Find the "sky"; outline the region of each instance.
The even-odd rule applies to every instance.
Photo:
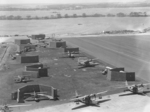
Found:
[[[107,3],[112,2],[121,2],[125,3],[132,2],[137,2],[141,1],[139,2],[145,1],[149,1],[147,0],[0,0],[0,4],[35,4],[33,3],[40,4],[40,3],[47,4],[45,3],[52,4],[59,4],[74,3],[94,3],[109,2]]]

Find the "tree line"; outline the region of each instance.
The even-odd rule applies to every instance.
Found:
[[[66,14],[64,15],[58,14],[54,16],[55,15],[40,17],[36,16],[34,17],[29,15],[25,17],[19,16],[14,16],[12,15],[8,16],[4,15],[0,16],[0,20],[38,20],[53,19],[68,18],[74,18],[85,17],[83,18],[88,17],[149,17],[150,15],[146,15],[148,14],[145,12],[131,12],[130,14],[126,14],[121,12],[117,13],[116,15],[114,14],[108,13],[107,15],[101,14],[96,13],[92,15],[87,15],[86,13],[82,13],[82,15],[78,15],[76,14],[70,15]]]

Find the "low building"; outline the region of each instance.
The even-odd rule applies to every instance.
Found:
[[[107,76],[107,80],[114,81],[127,81],[125,80],[130,81],[135,81],[135,72],[128,72],[124,71],[124,68],[115,68],[113,69],[108,69]]]
[[[18,62],[16,63],[22,63],[20,64],[25,63],[39,63],[39,56],[37,55],[28,55],[22,54],[22,55],[17,57],[16,61]]]
[[[30,42],[31,44],[30,39],[15,39],[15,44],[19,45],[24,44],[30,44]]]
[[[41,40],[45,39],[45,34],[39,34],[37,35],[32,35],[31,38],[37,40]]]
[[[25,66],[25,69],[22,74],[24,76],[30,76],[32,78],[37,78],[44,77],[48,77],[48,68],[43,66],[43,64],[39,63],[35,64],[33,64],[31,65]]]
[[[50,41],[49,46],[49,48],[65,48],[66,46],[66,42],[64,41]]]

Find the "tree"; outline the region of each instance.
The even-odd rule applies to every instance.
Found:
[[[61,14],[57,14],[57,18],[62,18]]]
[[[39,20],[37,19],[41,19],[37,16],[35,16],[34,19]]]
[[[84,13],[83,12],[82,17],[87,17],[86,13]]]
[[[134,17],[138,17],[139,15],[139,13],[137,12],[131,12],[129,15],[129,16]]]
[[[23,18],[20,16],[15,16],[16,21],[17,20],[21,20]]]
[[[64,16],[65,18],[69,18],[68,14],[65,14]]]
[[[8,18],[6,19],[11,20],[15,18],[13,17],[15,16],[11,15],[6,17]]]
[[[42,18],[44,19],[51,19],[47,16],[46,16],[44,17]]]
[[[97,13],[96,13],[92,16],[95,17],[99,17],[101,15]]]
[[[73,18],[76,18],[77,16],[77,14],[73,14]]]
[[[115,17],[115,15],[109,13],[108,15],[107,13],[107,17]]]
[[[120,17],[125,17],[126,15],[125,14],[120,12],[121,13],[117,13],[117,16]]]
[[[25,17],[29,20],[31,19],[31,16],[29,15]]]
[[[51,17],[51,19],[55,19],[54,15],[51,15],[50,19]]]
[[[147,14],[148,13],[144,12],[144,16],[147,16]]]

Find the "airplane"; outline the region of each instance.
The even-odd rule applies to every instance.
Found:
[[[75,102],[78,106],[79,103],[82,103],[86,106],[98,106],[99,108],[99,103],[104,102],[111,99],[106,98],[108,99],[102,99],[102,96],[100,96],[108,91],[106,91],[102,92],[93,94],[87,95],[82,96],[80,95],[75,91],[75,95],[76,94],[73,98],[74,99],[70,99],[71,102]],[[100,97],[98,98],[102,100],[97,100],[96,101],[97,97]]]
[[[45,97],[51,100],[52,98],[53,100],[53,97],[49,95],[44,94],[48,92],[34,92],[36,91],[29,93],[24,93],[27,95],[31,95],[31,98],[33,98],[33,101],[38,102],[41,100],[41,97]]]
[[[75,54],[74,52],[69,52],[69,51],[66,53],[67,55],[66,59],[67,57],[70,58],[74,59],[75,57],[74,53]]]
[[[25,76],[21,76],[17,75],[19,76],[15,77],[15,83],[25,83],[29,81],[30,81],[30,77],[28,76],[29,77]]]
[[[0,112],[10,112],[13,111],[9,109],[11,108],[19,107],[24,106],[31,106],[31,104],[25,105],[11,105],[3,104],[5,105],[0,105]]]
[[[144,86],[149,85],[150,85],[150,83],[141,84],[143,83],[139,84],[129,85],[127,81],[125,81],[125,85],[126,89],[125,87],[124,92],[129,91],[131,92],[131,94],[137,94],[142,95],[146,95],[147,92],[150,92],[148,91],[144,91]],[[124,88],[122,87],[117,87],[120,88]],[[119,96],[123,96],[125,95],[121,95]],[[130,95],[130,94],[126,94],[129,95]]]
[[[93,61],[97,59],[88,59],[84,60],[86,59],[80,60],[82,59],[78,58],[78,66],[82,66],[82,68],[85,67],[93,67],[97,65],[98,65],[100,64]]]

